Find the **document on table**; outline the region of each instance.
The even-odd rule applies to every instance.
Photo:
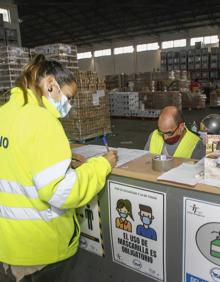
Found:
[[[201,181],[199,181],[199,183],[204,184],[211,186],[216,186],[214,187],[220,188],[220,184],[219,180],[211,179],[201,179]]]
[[[142,156],[147,155],[149,152],[142,150],[134,149],[120,148],[116,148],[116,149],[118,153],[118,157],[119,157],[116,167],[119,167],[128,162],[138,158]]]
[[[128,162],[138,158],[147,154],[149,152],[142,150],[135,149],[119,148],[108,148],[117,150],[118,154],[118,161],[116,167],[122,166],[124,164]],[[96,157],[101,156],[107,153],[106,148],[105,146],[97,145],[88,145],[84,146],[78,147],[74,149],[73,148],[73,152],[77,154],[79,154],[83,156],[87,159],[92,157]]]
[[[196,184],[200,182],[203,177],[204,173],[204,161],[203,159],[201,160],[195,164],[184,163],[179,166],[168,171],[163,174],[156,179],[158,180],[172,182],[183,184],[191,186],[195,186]]]

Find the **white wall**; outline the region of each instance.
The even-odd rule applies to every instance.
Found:
[[[156,70],[160,68],[160,50],[155,50],[157,51],[152,51],[128,54],[114,55],[105,57],[101,57],[89,59],[82,59],[78,61],[80,71],[81,70],[89,70],[96,71],[99,75],[104,76],[110,74],[118,74],[123,72],[127,73],[138,72],[146,72]],[[93,47],[83,46],[78,48],[78,52],[92,51],[110,48],[112,49],[116,47],[141,44],[155,42],[159,42],[159,45],[162,41],[171,40],[185,38],[189,41],[191,37],[196,37],[210,35],[220,35],[220,29],[218,26],[214,26],[210,27],[208,26],[206,27],[190,29],[186,31],[164,33],[158,36],[149,36],[133,38],[131,41],[119,41],[109,44],[105,44],[93,45]],[[179,48],[175,49],[179,51]]]
[[[155,51],[141,52],[137,53],[137,72],[146,72],[153,71],[154,69],[156,70],[160,68],[160,50]]]
[[[79,69],[84,71],[88,70],[95,71],[100,75],[103,76],[111,74],[127,73],[128,74],[136,72],[143,72],[155,70],[160,68],[160,51],[159,50],[155,51],[143,52],[137,53],[135,52],[131,54],[124,54],[101,57],[89,59],[84,59],[78,60]]]

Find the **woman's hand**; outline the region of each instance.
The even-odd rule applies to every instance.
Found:
[[[110,150],[108,153],[103,156],[104,157],[107,159],[113,169],[116,165],[118,160],[118,155],[116,150]]]

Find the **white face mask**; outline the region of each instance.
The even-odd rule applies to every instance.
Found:
[[[58,88],[60,92],[61,98],[59,101],[55,101],[53,97],[52,99],[50,92],[47,93],[49,94],[48,101],[50,101],[51,102],[60,114],[61,118],[62,118],[66,117],[70,110],[72,106],[71,105],[68,101],[67,97],[65,96],[60,88],[59,84],[56,82]]]

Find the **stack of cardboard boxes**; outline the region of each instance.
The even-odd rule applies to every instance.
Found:
[[[136,92],[110,92],[109,94],[110,104],[110,108],[111,116],[130,117],[145,117],[156,118],[159,116],[160,110],[164,107],[168,105],[174,105],[181,109],[181,95],[179,92],[173,91],[166,92],[162,91],[158,91],[154,92],[147,90],[148,91]]]
[[[154,91],[156,92],[148,91],[140,91],[139,94],[140,102],[145,106],[141,106],[141,108],[148,109],[161,109],[165,107],[165,106],[172,105],[178,107],[181,111],[182,107],[182,102],[181,93],[177,91],[166,91],[168,92],[160,91]]]
[[[139,110],[139,96],[138,92],[110,92],[109,95],[110,106],[110,110],[111,116],[121,116],[126,117],[133,116],[133,112],[137,112],[135,111]]]
[[[65,131],[67,135],[70,140],[79,141],[84,141],[88,139],[94,138],[111,132],[111,127],[109,107],[109,101],[108,96],[105,90],[104,83],[97,75],[96,73],[88,72],[84,72],[76,71],[75,76],[78,87],[77,95],[74,99],[74,103],[72,108],[70,112],[66,118],[61,120]]]
[[[182,97],[182,108],[193,109],[202,109],[206,107],[206,95],[202,94],[200,91],[196,92],[184,91],[182,93],[181,91]]]
[[[212,91],[210,95],[210,106],[212,107],[216,107],[220,106],[220,89],[216,89]]]
[[[8,46],[1,46],[0,49],[0,91],[3,92],[9,89],[14,86],[17,79],[21,73],[24,67],[29,61],[30,60],[29,53],[29,49],[20,47]]]
[[[78,69],[77,52],[77,47],[74,45],[70,44],[66,44],[56,43],[57,44],[52,44],[48,45],[38,46],[33,49],[31,49],[31,55],[32,57],[36,55],[37,54],[42,54],[46,56],[46,58],[51,59],[58,61],[63,65],[72,71],[72,72]]]

